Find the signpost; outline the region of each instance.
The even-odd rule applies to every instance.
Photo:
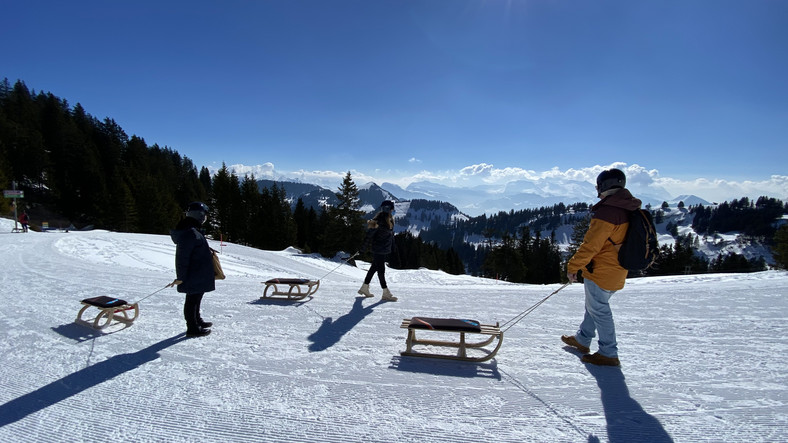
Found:
[[[12,199],[20,198],[24,198],[24,191],[22,190],[4,190],[3,193],[5,198],[14,198]]]
[[[16,199],[24,198],[24,190],[17,190],[15,181],[12,181],[12,189],[3,191],[4,198],[9,198],[14,199],[14,218],[15,226],[12,232],[19,232],[21,229],[17,226],[18,221],[17,206]]]

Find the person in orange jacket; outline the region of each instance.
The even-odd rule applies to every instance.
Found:
[[[640,208],[642,202],[633,196],[626,188],[626,176],[620,169],[609,169],[600,173],[597,178],[597,190],[600,201],[591,208],[592,216],[589,227],[579,248],[567,264],[567,276],[570,282],[576,282],[580,271],[584,280],[585,300],[585,312],[584,317],[575,335],[565,335],[561,337],[562,341],[584,353],[581,361],[598,365],[620,366],[614,321],[609,301],[614,293],[624,287],[628,271],[618,263],[618,249],[627,232],[629,212]],[[598,352],[590,354],[589,345],[598,332]]]

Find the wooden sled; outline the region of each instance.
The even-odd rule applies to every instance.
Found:
[[[503,334],[498,324],[494,325],[483,325],[474,320],[437,318],[415,317],[409,319],[404,319],[400,327],[408,330],[406,349],[401,355],[406,356],[426,357],[478,362],[490,360],[496,355],[502,344]],[[416,330],[459,333],[459,342],[455,341],[432,340],[418,339],[416,335]],[[417,345],[448,347],[457,348],[457,354],[453,355],[414,351],[413,347]],[[466,334],[489,336],[478,342],[466,342]],[[477,357],[468,355],[468,349],[474,349],[487,353]],[[497,339],[497,343],[492,351],[484,348]]]
[[[266,285],[262,298],[281,298],[282,295],[288,300],[300,300],[315,293],[319,287],[320,280],[313,280],[293,278],[274,278],[262,283]],[[271,287],[273,290],[269,296],[268,292]],[[282,286],[282,291],[278,288]],[[283,289],[287,286],[287,290]]]
[[[113,319],[129,325],[135,321],[139,314],[139,310],[138,303],[130,304],[123,300],[106,296],[101,296],[82,300],[82,306],[75,322],[85,324],[99,330],[109,326]],[[100,310],[97,316],[92,320],[86,320],[82,319],[83,314],[89,307],[94,307]],[[128,311],[133,311],[131,317]]]

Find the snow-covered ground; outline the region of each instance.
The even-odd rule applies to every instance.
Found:
[[[401,319],[416,316],[471,318],[488,323],[508,321],[560,287],[520,285],[429,271],[387,271],[390,287],[401,300],[391,304],[356,296],[367,265],[357,268],[293,251],[261,251],[231,244],[221,247],[226,278],[203,301],[203,317],[215,323],[211,336],[185,340],[181,295],[169,287],[151,296],[174,279],[174,246],[167,236],[92,232],[10,233],[14,223],[0,219],[0,284],[0,442],[112,441],[481,442],[788,441],[788,276],[785,272],[663,277],[631,280],[613,299],[622,364],[620,368],[584,366],[576,353],[562,345],[559,336],[574,332],[583,312],[582,285],[572,285],[557,293],[506,332],[501,350],[493,360],[479,364],[401,356],[407,332],[399,327]],[[81,299],[104,295],[140,302],[140,317],[130,326],[114,325],[102,332],[74,323]],[[303,277],[322,280],[315,297],[302,302],[262,301],[263,281],[276,277]]]

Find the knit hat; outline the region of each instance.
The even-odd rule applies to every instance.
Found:
[[[204,203],[200,202],[192,202],[187,205],[185,216],[195,219],[202,225],[206,220],[209,209]]]

